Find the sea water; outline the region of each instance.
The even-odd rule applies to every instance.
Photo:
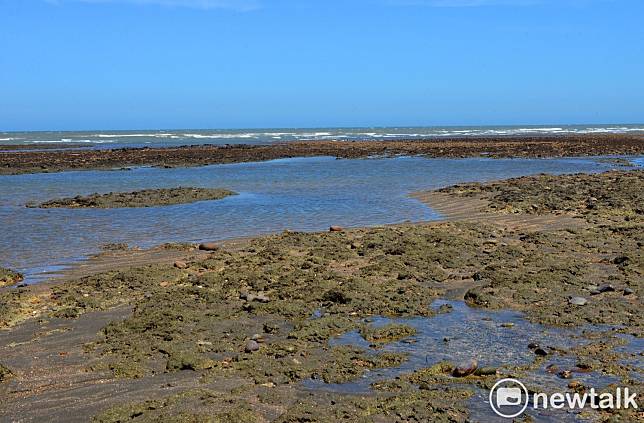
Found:
[[[289,230],[310,231],[324,230],[331,225],[354,227],[432,220],[440,217],[434,210],[408,195],[415,191],[432,189],[467,181],[484,181],[546,172],[554,174],[580,172],[597,172],[611,169],[613,165],[590,158],[528,159],[430,159],[419,157],[342,160],[326,157],[275,160],[264,162],[215,165],[200,167],[167,169],[143,167],[125,171],[78,171],[0,176],[0,265],[24,272],[29,283],[43,278],[45,274],[100,251],[102,245],[109,243],[124,243],[145,248],[166,242],[192,242],[227,239]],[[240,193],[220,200],[161,207],[109,209],[41,209],[24,207],[27,203],[71,196],[179,186],[226,188]]]

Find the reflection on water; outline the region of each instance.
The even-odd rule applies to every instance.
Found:
[[[165,242],[215,240],[280,231],[287,228],[294,230],[322,230],[331,225],[350,227],[435,219],[437,215],[430,209],[407,195],[415,190],[430,189],[460,182],[498,179],[542,172],[557,173],[602,171],[611,168],[610,164],[597,162],[592,159],[429,159],[414,157],[362,160],[338,160],[327,157],[318,157],[176,169],[138,168],[128,171],[92,171],[0,176],[0,264],[25,272],[29,281],[36,281],[40,273],[97,252],[101,244],[118,242],[147,247]],[[219,187],[231,189],[241,194],[216,201],[154,208],[98,210],[28,209],[25,204],[64,196],[178,186]]]

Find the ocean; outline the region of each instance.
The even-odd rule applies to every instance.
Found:
[[[644,133],[644,124],[636,125],[556,125],[534,126],[459,126],[340,128],[242,129],[230,130],[196,130],[90,131],[0,132],[0,145],[61,144],[77,144],[92,148],[154,147],[207,144],[267,144],[300,140],[380,140],[489,136],[527,136],[604,133]]]

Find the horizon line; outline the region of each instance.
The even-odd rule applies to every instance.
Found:
[[[520,124],[483,124],[479,125],[473,124],[443,124],[421,125],[386,125],[328,126],[284,126],[264,127],[264,126],[204,128],[192,127],[178,127],[172,128],[168,127],[156,128],[133,128],[113,129],[101,128],[79,129],[60,129],[22,130],[6,130],[0,129],[0,133],[13,133],[79,132],[119,132],[142,131],[148,132],[161,131],[175,132],[180,131],[231,131],[254,130],[272,130],[295,129],[309,130],[314,129],[362,129],[395,128],[435,128],[468,127],[478,128],[485,127],[534,127],[557,126],[609,126],[613,125],[630,126],[644,125],[644,121],[640,122],[608,122],[598,123],[594,122],[576,123],[544,123],[534,124],[530,123]]]

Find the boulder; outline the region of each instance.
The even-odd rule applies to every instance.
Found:
[[[219,250],[219,246],[217,244],[210,242],[206,243],[203,243],[199,245],[199,250],[206,251],[215,251]]]
[[[473,373],[477,370],[478,366],[478,362],[474,359],[470,360],[470,361],[457,365],[452,372],[453,376],[458,377],[464,377],[469,375]]]

